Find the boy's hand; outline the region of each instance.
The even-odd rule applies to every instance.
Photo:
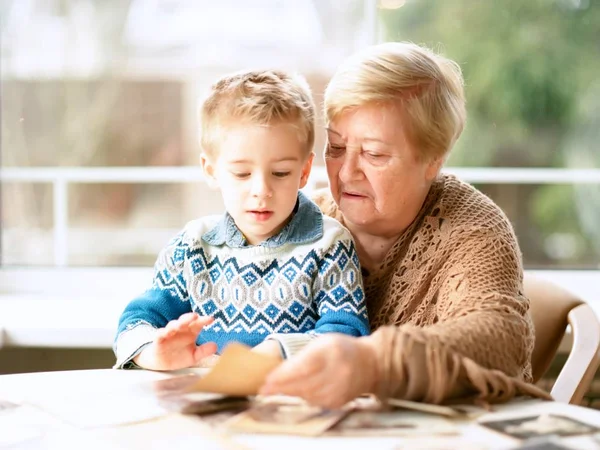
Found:
[[[176,320],[170,321],[166,327],[159,329],[154,342],[145,347],[140,354],[134,358],[134,362],[143,368],[157,371],[168,370],[174,370],[197,366],[203,358],[213,355],[217,349],[217,345],[213,342],[197,346],[196,340],[202,328],[213,322],[214,318],[200,316],[195,313],[186,313]]]

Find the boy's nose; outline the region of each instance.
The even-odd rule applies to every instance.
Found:
[[[263,176],[256,176],[253,180],[252,190],[252,194],[257,197],[271,197],[273,192],[267,179]]]

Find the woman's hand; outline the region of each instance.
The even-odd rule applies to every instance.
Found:
[[[283,360],[282,349],[281,351],[281,346],[278,341],[274,340],[265,340],[251,349],[255,352],[262,354],[273,357],[278,359]]]
[[[270,395],[281,394],[301,397],[312,404],[329,408],[338,408],[362,394],[374,392],[379,380],[379,372],[376,350],[369,337],[359,338],[336,334],[328,334],[319,337],[306,346],[302,351],[276,368],[268,377],[260,392],[261,395]]]
[[[143,349],[141,353],[134,358],[134,362],[144,368],[152,370],[174,370],[197,366],[203,358],[213,355],[217,349],[217,345],[213,342],[197,346],[196,340],[202,328],[213,322],[214,318],[200,316],[195,313],[185,313],[176,320],[169,322],[166,327],[159,329],[154,341]]]

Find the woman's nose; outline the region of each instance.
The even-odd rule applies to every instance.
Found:
[[[354,181],[362,177],[362,171],[359,164],[359,160],[358,155],[347,153],[343,159],[342,165],[340,169],[339,175],[340,181],[347,182]]]

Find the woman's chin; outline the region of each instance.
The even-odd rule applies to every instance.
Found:
[[[375,217],[375,212],[371,209],[367,203],[360,204],[357,202],[346,202],[342,201],[339,208],[344,217],[344,220],[358,225],[363,225],[368,223],[372,221]]]

